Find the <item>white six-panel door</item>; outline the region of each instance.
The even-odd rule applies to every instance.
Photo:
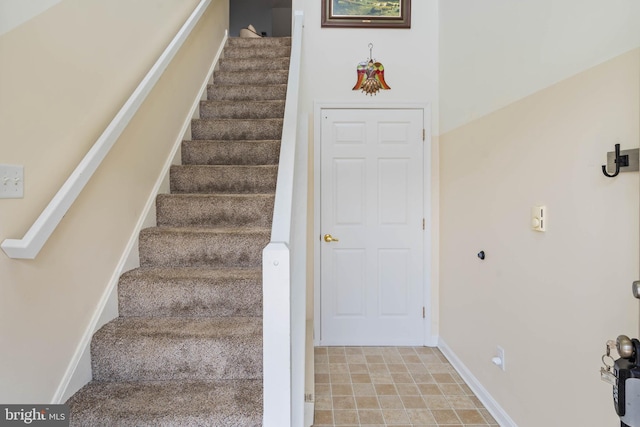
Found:
[[[423,109],[328,109],[321,112],[320,226],[320,282],[320,345],[424,345],[423,297],[424,287],[423,256],[424,246]],[[338,241],[323,238],[327,234]]]

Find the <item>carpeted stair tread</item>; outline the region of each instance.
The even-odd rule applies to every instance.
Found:
[[[88,384],[68,401],[71,417],[70,426],[98,426],[102,427],[121,426],[157,427],[186,426],[219,426],[256,427],[262,425],[262,380],[219,380],[217,381],[173,381],[151,382],[100,382],[94,381]]]
[[[149,267],[130,270],[121,276],[118,284],[119,304],[119,316],[124,317],[156,316],[189,317],[212,316],[218,317],[229,316],[262,316],[262,277],[260,268],[234,269],[188,268]]]
[[[191,267],[201,266],[218,268],[223,267],[237,267],[244,268],[261,266],[262,250],[268,244],[270,237],[270,228],[227,228],[223,229],[207,228],[185,228],[153,227],[145,229],[140,232],[139,241],[140,265],[144,267],[159,266]]]
[[[282,131],[283,119],[279,118],[273,118],[269,119],[196,119],[192,121],[191,127],[193,139],[198,139],[219,140],[223,139],[234,140],[262,140],[281,139]]]
[[[269,100],[261,101],[249,100],[241,101],[237,100],[233,101],[214,101],[209,100],[200,102],[200,117],[203,119],[259,119],[282,118],[284,114],[284,100]]]
[[[264,58],[267,60],[278,57],[290,57],[291,46],[266,45],[256,46],[240,46],[232,45],[230,48],[225,50],[224,54],[225,58],[236,58],[240,59],[249,58]]]
[[[228,46],[232,48],[239,47],[248,47],[268,45],[277,46],[291,46],[291,37],[279,37],[257,38],[248,38],[232,37],[228,39]]]
[[[171,178],[170,187],[172,193],[225,193],[246,194],[274,192],[277,178],[277,165],[173,165],[170,171]]]
[[[251,100],[259,101],[272,100],[284,100],[286,97],[286,92],[287,88],[286,84],[276,84],[262,85],[258,84],[248,85],[242,85],[235,84],[231,85],[212,85],[208,86],[208,99],[216,101],[225,100],[252,101]]]
[[[280,140],[241,140],[235,141],[213,140],[194,140],[192,141],[183,141],[182,146],[182,161],[183,165],[221,165],[225,164],[244,165],[277,165],[279,160],[280,144]]]
[[[221,58],[219,62],[219,70],[226,71],[241,71],[253,69],[258,69],[263,70],[266,72],[270,70],[283,70],[289,68],[289,57],[282,57],[280,58],[270,58],[267,60],[264,58]]]
[[[288,77],[288,70],[272,70],[267,72],[260,70],[250,70],[246,71],[218,71],[214,72],[214,85],[244,85],[248,84],[257,85],[263,85],[286,84]]]
[[[186,317],[130,317],[116,319],[106,324],[94,334],[91,346],[93,379],[97,381],[152,381],[186,379],[258,379],[262,377],[262,319],[258,317],[208,317],[204,318]]]
[[[164,226],[181,227],[195,226],[206,227],[237,227],[241,226],[260,227],[270,227],[274,202],[274,194],[160,194],[156,200],[156,210],[157,224],[160,228]]]

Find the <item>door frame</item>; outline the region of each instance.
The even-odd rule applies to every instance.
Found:
[[[320,277],[321,259],[320,222],[321,202],[320,198],[321,142],[321,123],[322,111],[327,109],[392,110],[412,109],[422,110],[425,133],[423,156],[423,178],[424,196],[423,207],[425,222],[425,231],[423,235],[423,242],[424,246],[423,257],[424,268],[423,273],[423,304],[427,312],[424,321],[424,346],[436,347],[438,343],[437,333],[433,329],[433,324],[437,325],[438,305],[438,297],[432,286],[432,262],[434,251],[434,237],[432,215],[433,209],[437,201],[433,200],[432,176],[438,165],[432,162],[431,115],[431,105],[427,103],[390,103],[378,102],[374,104],[368,103],[357,103],[334,101],[315,101],[314,106],[313,155],[314,159],[313,190],[313,237],[312,235],[314,257],[313,261],[314,335],[313,340],[314,346],[320,345],[321,321]]]

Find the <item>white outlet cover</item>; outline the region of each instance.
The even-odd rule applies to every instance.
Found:
[[[24,198],[24,167],[21,165],[12,165],[0,164],[0,199],[17,198]]]

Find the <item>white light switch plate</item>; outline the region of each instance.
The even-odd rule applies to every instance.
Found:
[[[542,232],[546,232],[547,222],[547,210],[546,206],[536,206],[532,208],[532,221],[531,225],[533,230]]]
[[[24,167],[21,165],[12,165],[0,164],[0,198],[23,198],[24,192]]]

